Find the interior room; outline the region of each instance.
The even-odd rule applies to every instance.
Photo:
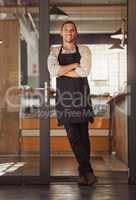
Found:
[[[74,157],[63,126],[58,128],[55,111],[56,78],[49,78],[49,84],[48,93],[50,104],[49,108],[50,112],[40,112],[40,106],[44,99],[42,94],[45,89],[40,86],[39,53],[39,0],[0,0],[0,77],[1,81],[0,92],[0,154],[0,176],[39,176],[40,172],[40,146],[41,142],[40,135],[40,118],[43,116],[50,119],[50,143],[49,147],[50,165],[50,176],[73,180],[77,179],[77,164]],[[115,180],[119,179],[127,183],[128,163],[128,154],[127,117],[128,113],[127,106],[128,99],[127,86],[127,9],[126,0],[74,0],[49,0],[49,46],[56,46],[61,44],[60,29],[61,24],[66,20],[71,20],[75,22],[78,32],[77,44],[84,44],[90,48],[92,55],[91,71],[88,77],[89,84],[95,117],[93,124],[89,123],[89,133],[91,145],[91,160],[95,172],[102,182],[111,176],[115,174]],[[56,12],[56,7],[65,13]],[[118,174],[123,173],[122,180]],[[44,67],[47,68],[46,60]]]

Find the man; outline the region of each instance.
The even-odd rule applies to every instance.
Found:
[[[56,77],[56,89],[57,87],[56,96],[56,114],[59,125],[64,125],[67,133],[68,138],[77,161],[79,165],[79,185],[93,185],[96,181],[96,176],[94,175],[92,167],[90,163],[90,142],[89,138],[88,127],[89,121],[93,122],[93,113],[90,96],[90,89],[88,83],[87,77],[89,73],[90,69],[91,61],[91,53],[88,47],[81,45],[76,44],[77,33],[77,29],[75,24],[71,21],[67,21],[62,24],[61,30],[61,36],[63,41],[61,46],[55,47],[51,49],[48,59],[48,69],[52,77]]]

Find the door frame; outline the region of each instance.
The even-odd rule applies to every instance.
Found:
[[[135,36],[136,32],[136,26],[133,25],[136,23],[135,12],[136,14],[136,1],[134,0],[127,0],[127,5],[128,25],[127,29],[128,31],[128,39],[127,64],[127,80],[129,96],[128,109],[129,113],[128,114],[128,168],[129,166],[128,180],[129,184],[136,184],[136,139],[136,102],[136,69],[135,71],[136,65],[136,58],[135,54],[136,48],[136,40]]]
[[[40,87],[42,88],[44,87],[44,83],[47,82],[47,88],[51,87],[50,86],[50,78],[47,66],[47,60],[49,52],[49,37],[50,29],[49,31],[50,26],[49,13],[49,0],[39,0],[40,5],[39,6],[39,55],[40,75]],[[40,181],[42,181],[42,183],[49,184],[50,180],[50,115],[47,115],[48,116],[47,118],[41,117],[40,120],[40,167]],[[50,98],[48,94],[47,97],[47,106],[43,105],[42,104],[41,111],[42,112],[46,112],[49,114],[50,110]]]

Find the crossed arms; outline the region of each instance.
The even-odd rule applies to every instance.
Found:
[[[65,76],[74,77],[87,77],[89,74],[91,66],[91,51],[85,46],[81,46],[80,48],[79,46],[80,56],[81,54],[80,64],[78,63],[74,63],[67,65],[61,66],[63,65],[59,65],[58,59],[59,49],[60,48],[56,47],[51,48],[50,55],[49,53],[48,60],[48,69],[50,73],[51,77],[57,77],[65,75]]]
[[[81,66],[80,65],[79,63],[73,63],[68,65],[62,66],[60,64],[60,67],[58,71],[58,76],[62,76],[65,75],[63,76],[74,77],[80,77],[76,71],[73,70],[76,69],[76,68]]]

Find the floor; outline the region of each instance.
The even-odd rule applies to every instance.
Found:
[[[100,155],[95,155],[91,157],[92,166],[97,177],[99,181],[99,184],[127,184],[128,180],[128,173],[127,166],[115,156],[114,155],[110,156],[107,154],[102,154]],[[40,166],[39,164],[40,160],[38,155],[36,156],[25,156],[20,158],[16,157],[4,157],[0,159],[0,176],[22,176],[20,177],[27,176],[39,176],[40,172],[39,171]],[[65,183],[63,182],[76,183],[78,180],[78,169],[77,171],[78,166],[76,161],[74,157],[72,157],[69,155],[58,155],[58,154],[51,157],[51,168],[50,173],[52,182]]]
[[[124,163],[114,155],[109,155],[108,153],[106,154],[96,154],[91,157],[91,161],[93,169],[97,172],[95,173],[102,172],[127,172],[127,165]],[[55,176],[56,175],[68,175],[73,176],[78,175],[77,172],[77,168],[78,168],[76,160],[75,161],[74,157],[68,156],[67,157],[61,156],[53,156],[51,160],[51,175]],[[62,165],[63,162],[63,167]]]
[[[52,175],[55,175],[56,177],[51,176],[51,182],[49,186],[46,185],[42,186],[23,185],[17,186],[8,186],[0,185],[0,200],[136,200],[136,186],[128,185],[127,176],[127,169],[126,165],[114,156],[102,155],[100,156],[95,156],[92,160],[92,164],[98,178],[98,183],[90,188],[89,186],[79,187],[77,184],[78,177],[77,176],[77,165],[75,161],[72,157],[66,156],[68,157],[54,156],[52,159],[52,164],[51,169]],[[30,174],[30,167],[34,162],[33,158],[25,159],[25,161],[29,161],[29,168],[25,167],[25,171]],[[20,169],[23,169],[24,166],[17,169],[15,171],[9,172],[8,171],[9,175],[19,173]],[[3,158],[0,161],[4,161]],[[65,177],[62,176],[65,175]],[[58,181],[57,179],[58,176]]]
[[[135,200],[136,198],[136,186],[128,186],[127,184],[113,185],[98,185],[91,187],[78,187],[76,183],[72,184],[71,183],[59,184],[55,183],[48,186],[1,186],[0,191],[0,200]]]
[[[1,157],[0,160],[0,174],[1,176],[6,175],[12,175],[17,176],[15,175],[25,176],[23,175],[32,176],[39,175],[39,171],[40,165],[39,166],[40,160],[40,159],[38,155],[32,156],[28,155],[30,156],[12,157]],[[127,173],[127,166],[114,155],[110,156],[107,154],[98,154],[100,155],[95,155],[91,157],[92,166],[94,170],[98,176],[103,176],[103,174],[109,174],[112,172],[123,172]],[[78,166],[76,161],[74,157],[67,155],[55,155],[51,157],[51,176],[78,176],[78,172],[77,170]]]

